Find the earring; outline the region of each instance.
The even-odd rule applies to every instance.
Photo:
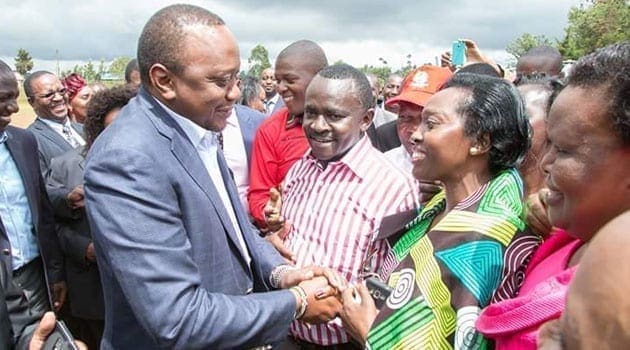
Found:
[[[476,147],[471,147],[469,151],[470,155],[474,155],[473,156],[478,154],[479,151],[478,150]]]

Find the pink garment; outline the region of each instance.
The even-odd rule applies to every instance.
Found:
[[[519,291],[518,297],[493,304],[484,309],[476,323],[476,328],[487,337],[494,339],[497,350],[506,349],[513,350],[536,349],[536,342],[538,330],[541,325],[549,320],[558,318],[564,309],[569,284],[573,277],[577,266],[567,268],[570,257],[584,242],[570,236],[565,231],[558,231],[542,244],[534,254],[527,269],[524,282]]]

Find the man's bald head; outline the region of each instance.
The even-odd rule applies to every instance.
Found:
[[[277,58],[276,62],[295,58],[299,58],[303,65],[315,74],[328,65],[328,62],[325,54],[322,48],[315,42],[308,40],[300,40],[295,42],[294,42],[281,51]]]
[[[559,77],[561,73],[563,64],[562,61],[562,55],[556,48],[549,46],[537,46],[539,47],[532,48],[518,59],[516,71],[518,75],[530,75],[536,73],[542,73],[548,77]]]
[[[207,10],[197,6],[191,5],[178,4],[163,8],[152,16],[144,27],[139,39],[137,52],[141,78],[144,85],[149,84],[149,70],[153,65],[158,63],[163,65],[171,71],[177,74],[181,73],[186,65],[182,60],[182,55],[185,51],[186,37],[189,32],[201,26],[218,26],[226,24],[219,16]]]

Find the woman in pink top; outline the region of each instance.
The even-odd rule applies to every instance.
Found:
[[[545,199],[551,224],[564,230],[551,235],[539,248],[531,259],[517,297],[492,304],[483,311],[476,324],[478,330],[488,337],[495,339],[497,349],[535,349],[538,329],[545,321],[558,318],[564,309],[567,288],[585,248],[595,232],[614,217],[630,209],[630,106],[628,102],[630,89],[630,41],[608,46],[580,59],[573,68],[566,87],[560,92],[551,107],[547,124],[549,148],[542,161],[548,192]]]

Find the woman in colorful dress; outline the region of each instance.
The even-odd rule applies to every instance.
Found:
[[[372,349],[456,349],[484,348],[488,342],[475,330],[475,321],[482,308],[489,304],[499,285],[509,285],[516,280],[514,267],[520,266],[537,243],[537,238],[529,233],[521,217],[522,209],[523,183],[516,169],[525,155],[530,145],[530,129],[521,98],[513,86],[502,79],[470,74],[457,74],[428,101],[423,111],[421,125],[412,135],[414,176],[424,181],[441,181],[445,188],[430,201],[393,246],[381,276],[390,274],[388,283],[394,290],[378,312],[365,287],[359,284],[343,292],[344,308],[340,317],[355,339]],[[509,245],[513,254],[505,255]]]

